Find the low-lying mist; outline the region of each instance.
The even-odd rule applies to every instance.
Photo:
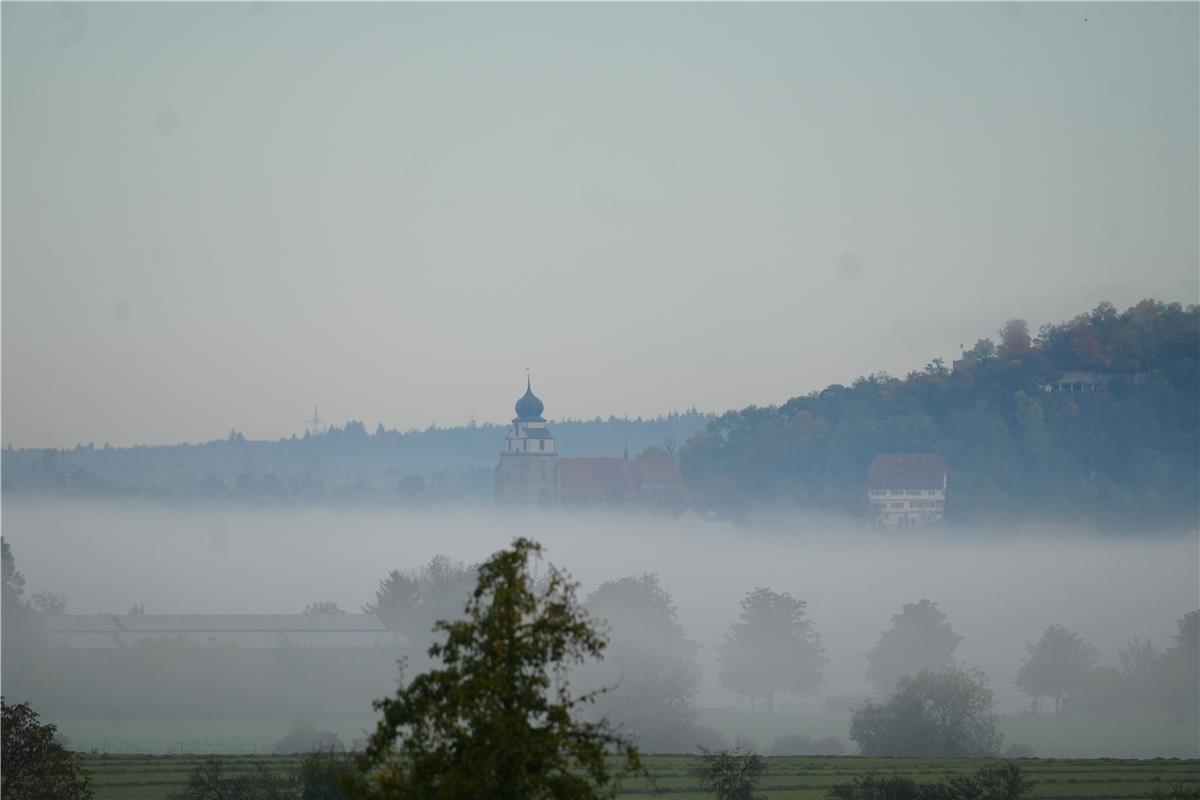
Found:
[[[905,603],[934,599],[962,638],[957,660],[988,672],[1000,713],[1016,713],[1029,705],[1012,683],[1030,642],[1052,623],[1069,627],[1100,650],[1100,664],[1115,665],[1117,652],[1133,635],[1169,646],[1179,617],[1198,605],[1198,536],[1118,538],[1028,530],[1006,534],[957,531],[874,533],[837,520],[803,517],[746,527],[620,513],[506,513],[490,510],[302,510],[164,509],[142,504],[23,500],[3,505],[4,532],[31,591],[50,590],[65,593],[70,613],[123,613],[138,603],[149,613],[298,613],[311,603],[333,600],[349,612],[361,610],[389,570],[418,568],[439,553],[467,563],[476,563],[522,534],[543,542],[553,563],[570,571],[585,595],[606,580],[654,571],[671,594],[687,636],[698,643],[703,672],[697,705],[713,707],[740,703],[717,680],[716,652],[747,591],[766,586],[802,598],[828,653],[825,695],[869,695],[864,656]],[[782,698],[782,708],[796,707],[797,699]]]

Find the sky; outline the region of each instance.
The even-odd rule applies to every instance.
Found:
[[[234,426],[253,439],[301,434],[315,404],[330,423],[352,419],[402,429],[508,420],[529,368],[548,417],[647,416],[694,407],[710,411],[773,403],[880,370],[902,375],[1023,317],[1035,328],[1110,301],[1122,309],[1144,298],[1199,302],[1200,6],[1194,3],[938,4],[12,4],[3,4],[2,17],[2,439],[19,447],[181,442],[221,438]]]

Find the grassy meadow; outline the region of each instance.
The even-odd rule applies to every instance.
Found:
[[[1036,783],[1033,798],[1149,798],[1156,788],[1166,789],[1179,782],[1200,786],[1200,760],[1155,759],[1147,760],[1105,759],[1021,759],[1020,763]],[[906,774],[919,780],[935,781],[950,773],[973,771],[986,762],[980,759],[925,759],[846,757],[769,757],[767,770],[758,791],[772,800],[813,800],[824,797],[830,786],[870,772]],[[190,755],[91,755],[84,755],[84,764],[92,775],[97,800],[162,800],[182,787],[190,771],[206,757]],[[661,792],[679,800],[706,798],[688,769],[695,759],[689,756],[650,756],[644,761],[653,779],[625,779],[619,797],[631,797]],[[294,765],[298,756],[235,755],[221,757],[229,774],[253,770],[259,763],[283,769]]]

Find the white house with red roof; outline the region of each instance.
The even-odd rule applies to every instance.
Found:
[[[945,463],[940,455],[928,453],[895,453],[877,455],[870,464],[868,471],[868,497],[877,524],[888,528],[905,527],[917,527],[938,524],[943,522],[948,473]]]

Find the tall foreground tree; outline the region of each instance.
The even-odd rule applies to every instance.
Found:
[[[433,643],[428,653],[441,667],[417,676],[392,697],[375,702],[383,717],[359,761],[360,772],[345,781],[354,798],[414,797],[453,800],[523,800],[527,798],[592,798],[612,795],[614,776],[605,755],[612,747],[624,750],[624,770],[640,770],[638,751],[601,722],[579,722],[575,713],[593,697],[572,695],[567,667],[600,657],[606,643],[575,599],[576,584],[552,566],[540,581],[535,581],[530,562],[541,558],[542,547],[523,537],[479,566],[477,586],[466,607],[464,620],[436,622],[446,641]]]
[[[946,614],[939,610],[936,603],[924,598],[917,603],[904,605],[900,614],[892,616],[892,627],[882,633],[878,642],[866,655],[868,661],[867,678],[881,695],[885,695],[894,689],[902,677],[924,671],[941,672],[952,668],[954,651],[963,637],[955,632],[947,620]]]
[[[41,723],[38,716],[26,702],[9,706],[0,698],[0,717],[2,721],[2,739],[0,745],[3,755],[3,769],[0,773],[0,795],[7,800],[89,800],[92,796],[89,778],[83,770],[78,758],[55,740],[56,726]]]
[[[1055,715],[1061,715],[1063,697],[1080,688],[1098,660],[1098,654],[1095,648],[1076,634],[1060,625],[1048,627],[1038,643],[1027,643],[1028,658],[1017,674],[1014,684],[1022,691],[1034,698],[1035,704],[1040,697],[1051,696],[1055,701]]]
[[[767,588],[757,588],[742,599],[740,619],[730,626],[720,651],[720,678],[723,686],[752,699],[765,698],[768,714],[773,712],[775,694],[781,690],[804,694],[814,691],[821,685],[826,658],[821,638],[806,615],[806,602],[785,592],[774,592]]]

